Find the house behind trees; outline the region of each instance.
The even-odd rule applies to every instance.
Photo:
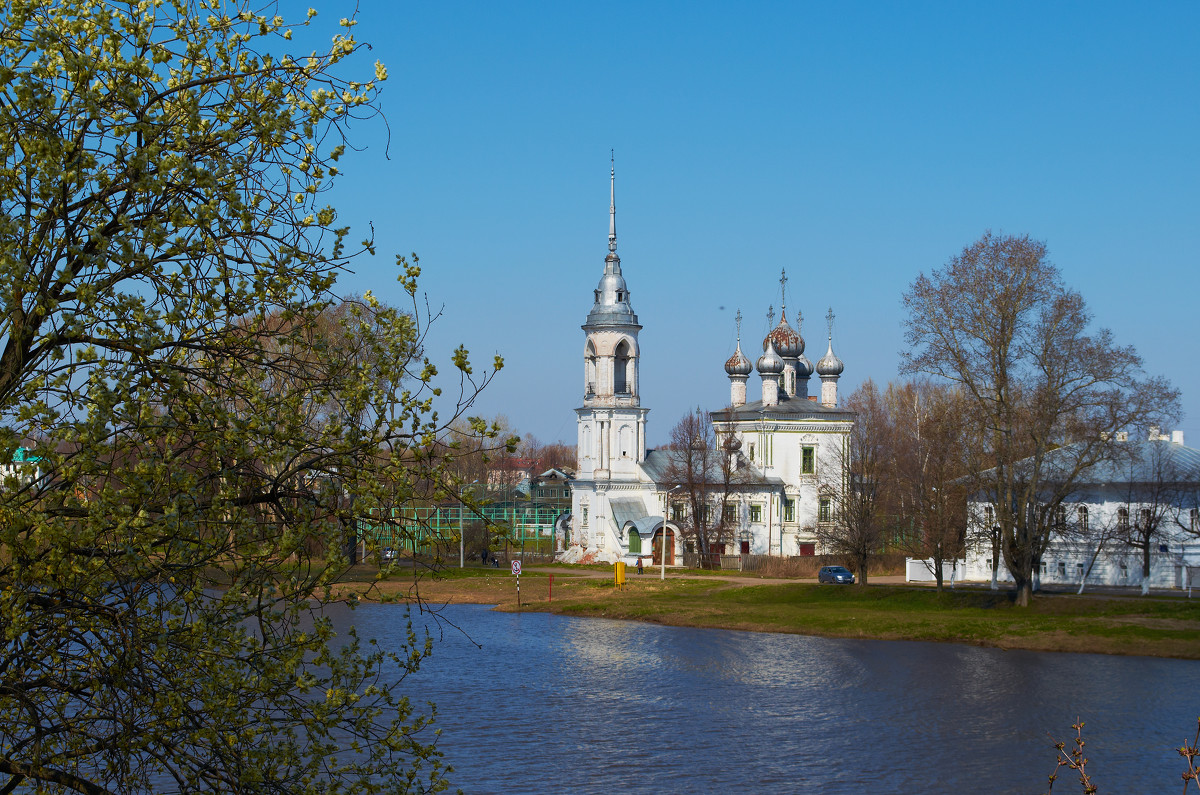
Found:
[[[1122,433],[1113,437],[1111,454],[1087,470],[1068,497],[1055,504],[1037,506],[1050,514],[1052,537],[1036,573],[1040,586],[1139,586],[1159,588],[1190,587],[1200,570],[1200,451],[1185,445],[1182,431],[1163,434],[1152,428],[1146,437],[1135,440]],[[992,557],[988,529],[995,521],[996,507],[978,494],[969,504],[970,539],[962,580],[989,581],[992,577]],[[1002,583],[1013,580],[1001,561],[996,579]],[[1048,455],[1070,456],[1070,445]]]

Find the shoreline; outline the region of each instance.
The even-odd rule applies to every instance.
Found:
[[[533,566],[521,576],[521,605],[516,604],[516,578],[505,570],[455,569],[403,580],[389,577],[371,582],[345,582],[342,587],[368,601],[383,603],[419,602],[491,605],[497,612],[531,611],[573,616],[630,620],[662,625],[841,638],[938,642],[1004,649],[1200,659],[1200,600],[1161,596],[1133,597],[1122,594],[1041,594],[1028,609],[1013,606],[1009,591],[964,586],[938,594],[933,587],[882,583],[863,586],[825,585],[793,580],[768,580],[749,576],[675,572],[667,578],[632,575],[623,590],[614,586],[611,572]]]

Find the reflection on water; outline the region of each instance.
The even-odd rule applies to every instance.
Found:
[[[551,792],[955,792],[1043,792],[1056,758],[1047,733],[1066,741],[1077,715],[1087,721],[1089,770],[1104,792],[1156,793],[1176,788],[1182,768],[1173,749],[1195,729],[1200,666],[1192,661],[1005,651],[946,644],[846,640],[669,627],[599,619],[575,619],[537,613],[501,614],[480,606],[450,606],[444,614],[471,637],[445,630],[426,666],[404,684],[416,702],[435,701],[443,734],[439,745],[456,771],[450,781],[468,793]],[[366,605],[335,620],[356,622],[364,635],[398,644],[403,638],[405,611],[392,605]]]

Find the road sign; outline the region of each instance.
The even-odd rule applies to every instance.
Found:
[[[516,576],[520,576],[522,567],[520,560],[513,560],[511,563],[511,570],[512,574]]]

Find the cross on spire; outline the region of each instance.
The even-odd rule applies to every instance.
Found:
[[[835,316],[831,307],[830,307],[826,316],[828,327],[830,341],[832,336],[832,328],[834,321]]]
[[[781,291],[781,317],[786,318],[786,286],[787,278],[785,269],[781,268],[781,275],[780,279]]]
[[[772,304],[768,309],[767,315],[768,321],[768,329],[773,329],[774,325],[774,309]]]
[[[740,332],[742,319],[742,315],[739,308],[737,311],[735,318],[737,330],[737,340],[740,345]]]

